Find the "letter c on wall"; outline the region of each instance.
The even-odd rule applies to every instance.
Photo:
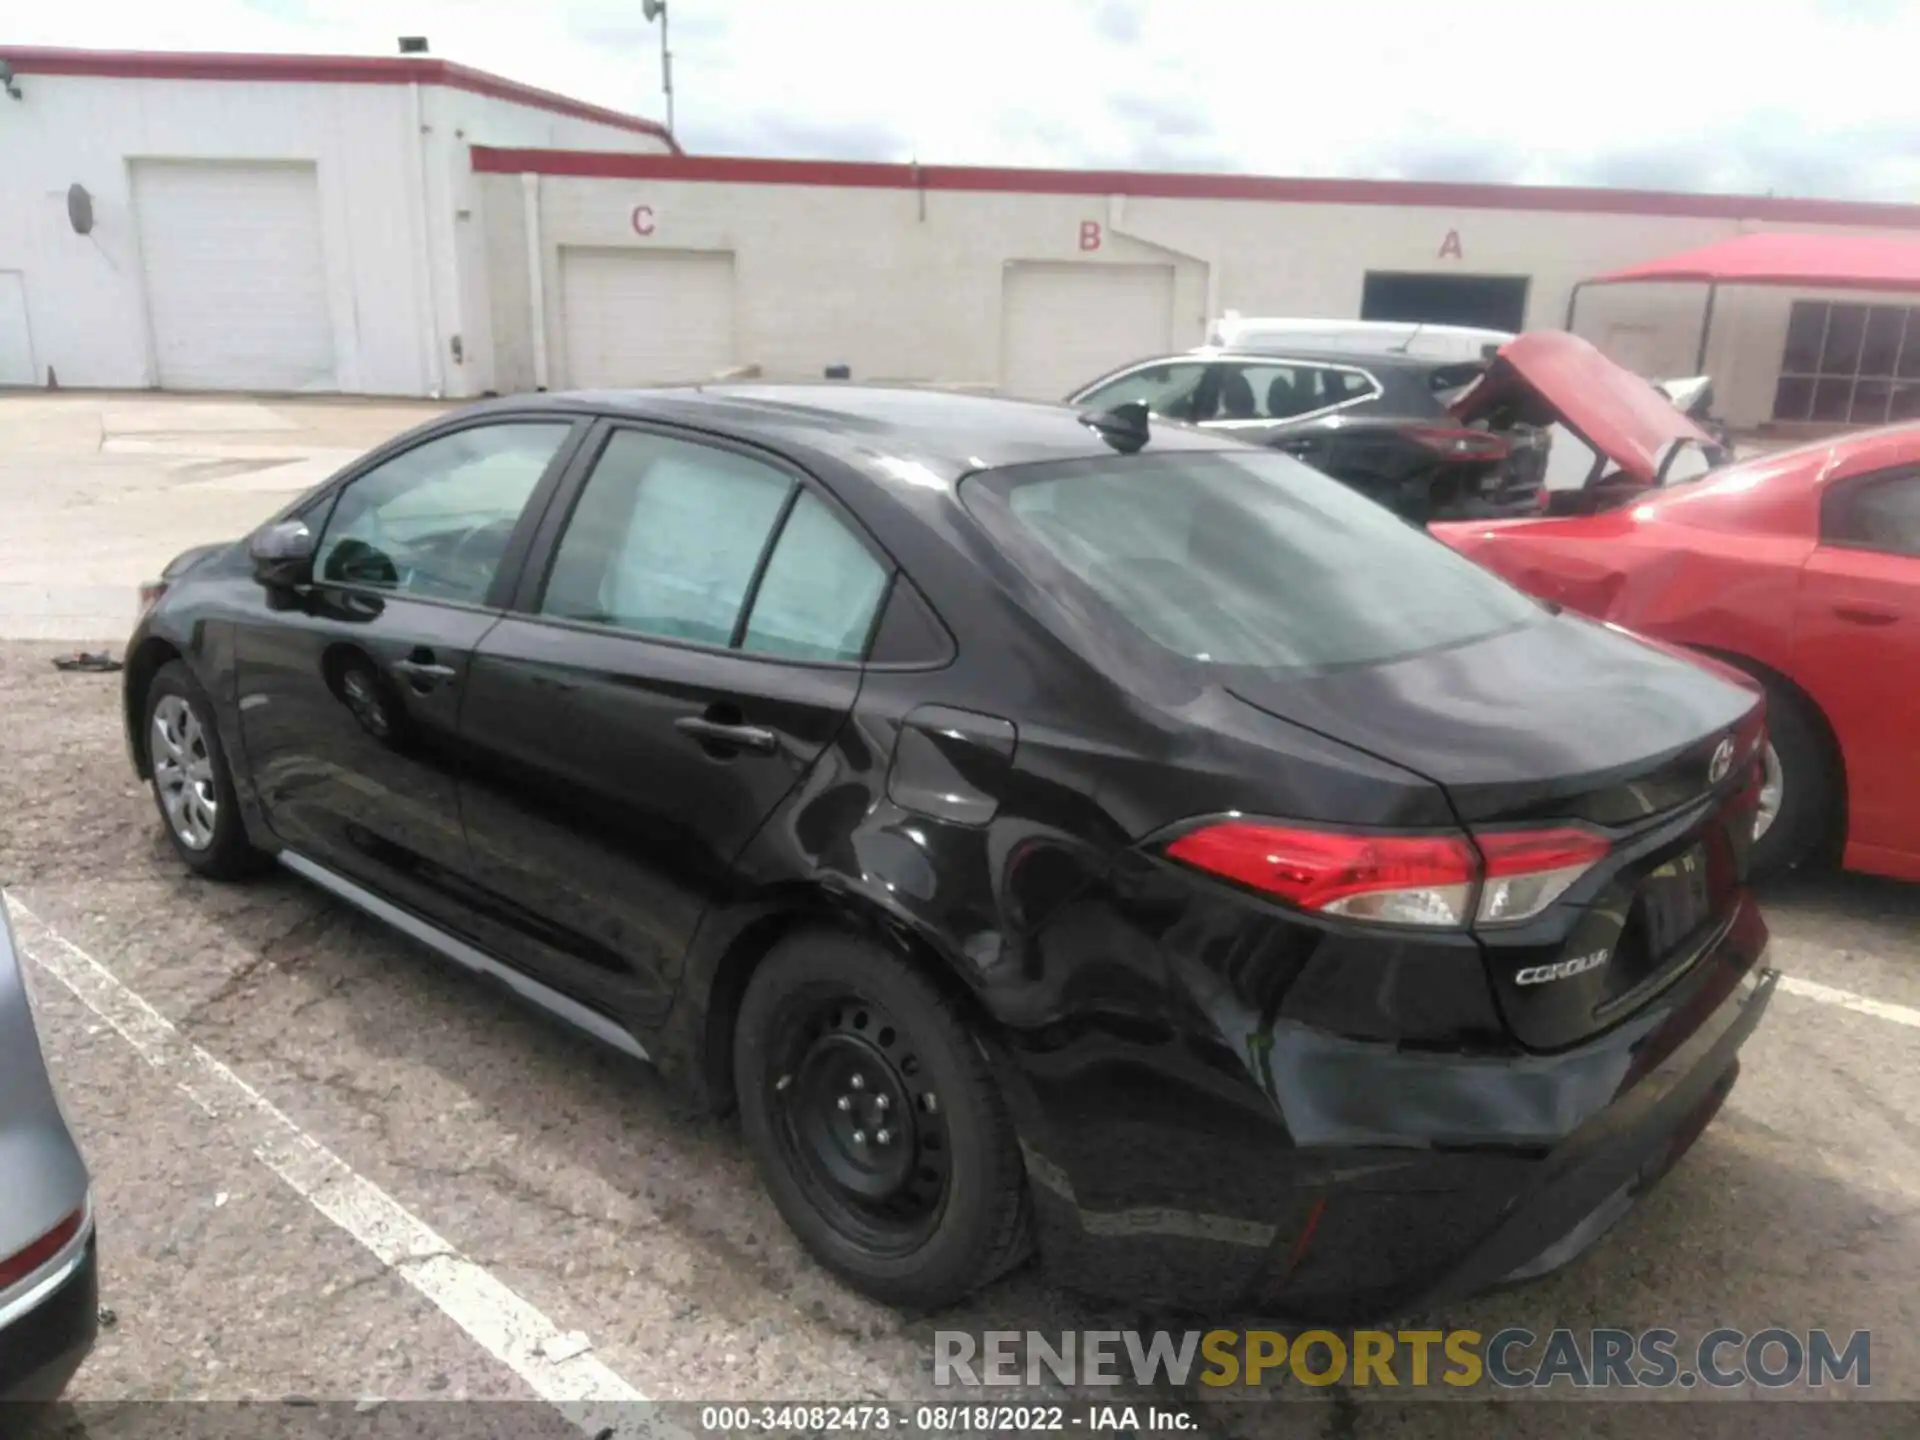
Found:
[[[651,206],[642,204],[634,207],[631,216],[631,225],[636,234],[644,237],[652,235],[655,230],[655,212]]]

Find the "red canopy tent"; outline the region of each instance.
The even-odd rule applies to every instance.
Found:
[[[1708,285],[1695,372],[1704,372],[1716,291],[1723,284],[1920,292],[1920,240],[1844,234],[1760,233],[1738,236],[1669,257],[1596,276],[1575,285],[1567,308],[1566,327],[1571,331],[1579,293],[1585,286],[1636,283],[1692,283]]]

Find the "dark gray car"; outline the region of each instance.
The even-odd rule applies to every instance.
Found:
[[[1242,345],[1234,348],[1208,348],[1136,362],[1077,389],[1065,402],[1078,408],[1107,409],[1131,401],[1144,402],[1155,416],[1199,426],[1290,454],[1412,520],[1487,518],[1532,508],[1545,456],[1542,434],[1528,427],[1508,427],[1499,433],[1463,425],[1449,412],[1449,403],[1486,370],[1488,361],[1445,360],[1376,351],[1354,352]]]
[[[95,1230],[88,1172],[64,1119],[45,1066],[5,903],[0,899],[0,1400],[43,1400],[57,1397],[92,1347],[97,1331],[97,1284]]]

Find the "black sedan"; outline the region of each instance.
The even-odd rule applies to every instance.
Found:
[[[1105,410],[1129,402],[1144,402],[1155,415],[1220,431],[1289,454],[1361,491],[1410,520],[1486,518],[1533,509],[1545,462],[1547,435],[1543,429],[1517,425],[1499,433],[1460,423],[1447,405],[1487,369],[1487,364],[1390,353],[1277,350],[1245,347],[1206,349],[1137,362],[1091,383],[1069,397],[1069,405]]]
[[[1540,606],[1350,490],[1286,457],[1196,430],[981,398],[837,386],[520,397],[467,408],[370,454],[241,543],[190,552],[171,565],[130,642],[124,696],[132,757],[186,866],[224,879],[276,862],[662,1072],[707,1106],[733,1106],[778,1208],[819,1260],[867,1295],[918,1308],[952,1301],[1038,1251],[1063,1282],[1140,1299],[1321,1315],[1392,1309],[1551,1267],[1583,1248],[1682,1152],[1719,1106],[1772,987],[1762,923],[1745,887],[1763,722],[1755,692],[1620,633]]]

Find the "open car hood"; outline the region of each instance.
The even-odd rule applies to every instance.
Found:
[[[1706,458],[1706,466],[1717,465],[1724,456],[1716,440],[1646,380],[1620,367],[1583,339],[1566,332],[1542,331],[1523,334],[1503,345],[1484,377],[1452,403],[1453,413],[1465,424],[1506,412],[1531,425],[1563,424],[1630,481],[1648,487],[1667,482],[1676,456],[1695,446]],[[1693,474],[1703,467],[1696,462],[1688,467]]]

